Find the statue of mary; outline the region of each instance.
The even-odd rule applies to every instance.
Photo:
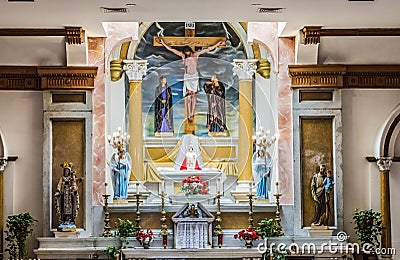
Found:
[[[268,194],[270,186],[270,177],[271,167],[270,162],[271,162],[269,157],[264,150],[260,149],[254,153],[252,161],[252,168],[254,181],[257,187],[256,192],[257,190],[256,195],[257,199],[269,199],[269,194]]]
[[[129,154],[123,149],[118,149],[118,152],[113,154],[111,160],[111,174],[114,192],[113,200],[117,200],[121,199],[123,200],[127,199],[128,195],[128,185],[130,177],[132,165],[132,160]]]

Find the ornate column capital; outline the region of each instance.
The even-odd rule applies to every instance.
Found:
[[[147,64],[148,64],[147,60],[125,60],[123,61],[124,63],[123,68],[130,81],[141,81],[144,75],[146,75],[147,71]]]
[[[232,63],[233,67],[233,74],[238,76],[240,81],[241,80],[249,80],[253,77],[251,76],[256,72],[257,66],[257,59],[234,59]]]
[[[380,171],[390,171],[391,163],[392,165],[392,159],[394,158],[390,157],[378,157],[377,160],[377,164]]]

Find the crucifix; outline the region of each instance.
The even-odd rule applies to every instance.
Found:
[[[195,23],[185,23],[185,37],[169,36],[155,36],[153,42],[153,46],[163,46],[176,55],[181,57],[183,59],[185,68],[183,93],[185,104],[185,134],[195,134],[194,112],[196,101],[196,97],[195,95],[199,88],[199,78],[197,68],[198,57],[203,54],[216,48],[217,47],[225,45],[226,37],[195,37]],[[174,46],[185,46],[181,52],[171,47]],[[196,47],[207,47],[197,51],[195,49]]]

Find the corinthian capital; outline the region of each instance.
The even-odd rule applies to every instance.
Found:
[[[378,158],[377,159],[377,164],[380,171],[389,171],[392,163],[392,157],[380,157]]]
[[[123,60],[124,64],[123,68],[130,81],[141,81],[144,75],[146,75],[147,71],[147,64],[148,64],[147,60]]]
[[[234,59],[232,64],[234,65],[233,69],[233,73],[239,77],[239,80],[246,80],[251,79],[253,74],[256,72],[257,66],[257,59]]]

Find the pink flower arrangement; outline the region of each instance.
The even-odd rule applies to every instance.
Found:
[[[251,240],[255,240],[260,238],[260,236],[255,229],[251,228],[247,228],[240,231],[236,234],[234,236],[235,239]]]
[[[208,193],[208,187],[206,182],[202,180],[200,176],[197,176],[191,175],[186,178],[182,180],[182,186],[181,190],[187,195],[203,194],[203,195]]]
[[[139,231],[136,235],[136,239],[142,243],[144,241],[149,241],[149,242],[153,241],[154,236],[152,231],[151,229],[147,229],[147,231],[145,232],[142,230]]]

